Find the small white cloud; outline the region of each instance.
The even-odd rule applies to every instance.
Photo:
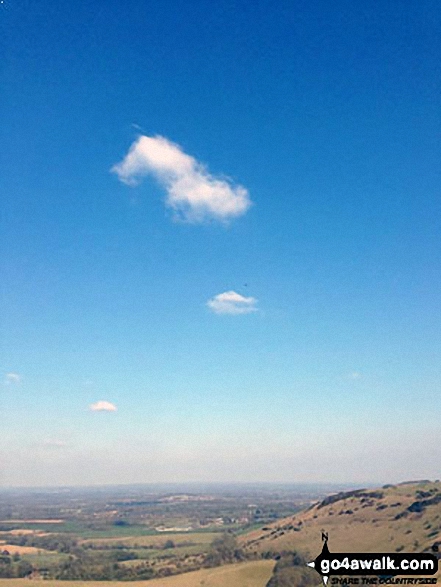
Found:
[[[253,297],[246,297],[234,291],[229,291],[219,294],[208,300],[207,305],[215,314],[230,314],[234,315],[241,314],[245,314],[257,311],[257,299]]]
[[[6,384],[19,384],[21,381],[21,377],[18,373],[10,372],[5,375],[5,380]]]
[[[251,205],[248,192],[244,187],[237,185],[226,179],[213,176],[193,157],[184,153],[180,147],[162,136],[149,137],[142,135],[133,143],[124,159],[110,170],[115,173],[122,182],[132,186],[139,184],[143,176],[151,174],[165,187],[167,194],[166,205],[173,210],[177,218],[189,222],[201,222],[212,219],[224,221],[244,214]]]
[[[63,448],[67,446],[67,442],[62,440],[56,439],[47,439],[43,441],[43,447],[49,449],[58,449]]]
[[[354,371],[354,372],[349,373],[346,378],[349,380],[353,381],[358,380],[362,378],[362,374],[359,372]]]
[[[100,400],[90,405],[89,408],[92,411],[115,411],[117,410],[116,406],[112,403],[104,400]]]

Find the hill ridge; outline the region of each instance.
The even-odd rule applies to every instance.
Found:
[[[244,535],[241,539],[243,547],[249,553],[255,552],[269,556],[282,552],[298,552],[305,556],[316,556],[321,548],[321,532],[326,531],[329,536],[330,550],[336,552],[419,552],[428,551],[441,544],[441,482],[424,480],[383,486],[377,489],[358,489],[331,495],[300,512]]]

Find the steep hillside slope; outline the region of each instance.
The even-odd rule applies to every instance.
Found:
[[[329,548],[333,552],[420,552],[431,549],[438,542],[441,551],[441,482],[424,481],[385,486],[375,490],[360,490],[337,494],[329,497],[305,511],[248,534],[242,537],[242,544],[246,551],[262,553],[266,552],[275,554],[285,551],[296,551],[308,557],[316,557],[322,548],[321,536],[322,530],[329,534]]]

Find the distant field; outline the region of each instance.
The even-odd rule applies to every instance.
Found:
[[[41,568],[42,567],[52,567],[61,563],[69,558],[69,554],[60,553],[53,551],[39,550],[38,554],[27,554],[22,556],[22,559],[30,562],[33,566]]]
[[[8,519],[6,520],[0,520],[0,524],[60,524],[65,521],[61,519]]]
[[[137,525],[119,526],[109,525],[101,529],[92,529],[79,522],[73,521],[52,521],[36,520],[32,521],[20,520],[13,521],[9,520],[5,520],[2,524],[4,526],[12,526],[11,530],[15,530],[16,534],[19,530],[31,530],[35,532],[54,533],[61,534],[59,533],[75,534],[76,537],[83,538],[106,538],[122,536],[143,536],[151,534],[156,534],[156,532],[147,526],[141,524]],[[2,531],[7,533],[7,529]]]
[[[13,530],[7,531],[3,531],[2,534],[9,534],[13,536],[20,535],[30,535],[37,534],[41,535],[43,534],[39,532],[34,529],[15,529]]]
[[[43,549],[29,546],[21,546],[4,543],[3,541],[0,541],[0,551],[6,550],[12,555],[17,553],[21,555],[31,555],[43,553],[51,553]]]
[[[115,537],[101,538],[90,538],[81,540],[80,544],[107,545],[112,545],[121,544],[132,547],[137,545],[142,546],[160,546],[170,540],[176,545],[189,543],[200,544],[209,544],[219,534],[206,532],[186,532],[182,533],[153,534],[141,536],[137,535],[133,536],[129,535],[124,537],[119,536]]]
[[[81,535],[91,534],[93,536],[93,531],[88,530],[82,525],[76,522],[65,521],[37,520],[7,520],[0,522],[3,528],[0,533],[9,533],[14,532],[15,534],[34,533],[72,533],[78,536]]]
[[[0,587],[29,587],[34,584],[46,587],[114,587],[125,585],[132,587],[265,587],[272,573],[274,562],[267,560],[249,562],[202,570],[160,579],[155,579],[144,581],[119,582],[113,581],[65,581],[49,580],[32,582],[28,579],[0,579]]]

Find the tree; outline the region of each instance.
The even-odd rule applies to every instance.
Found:
[[[273,574],[266,586],[267,587],[292,587],[294,584],[298,587],[309,587],[316,584],[317,580],[315,572],[307,568],[305,559],[297,553],[293,552],[289,553],[283,554],[274,567]]]
[[[213,566],[235,562],[239,560],[243,560],[244,556],[243,552],[240,548],[234,535],[230,533],[225,533],[221,536],[216,538],[212,541],[209,552],[206,558],[206,562],[209,566]]]
[[[17,577],[22,578],[23,578],[31,574],[34,570],[32,564],[25,560],[22,560],[18,563],[17,568]]]

